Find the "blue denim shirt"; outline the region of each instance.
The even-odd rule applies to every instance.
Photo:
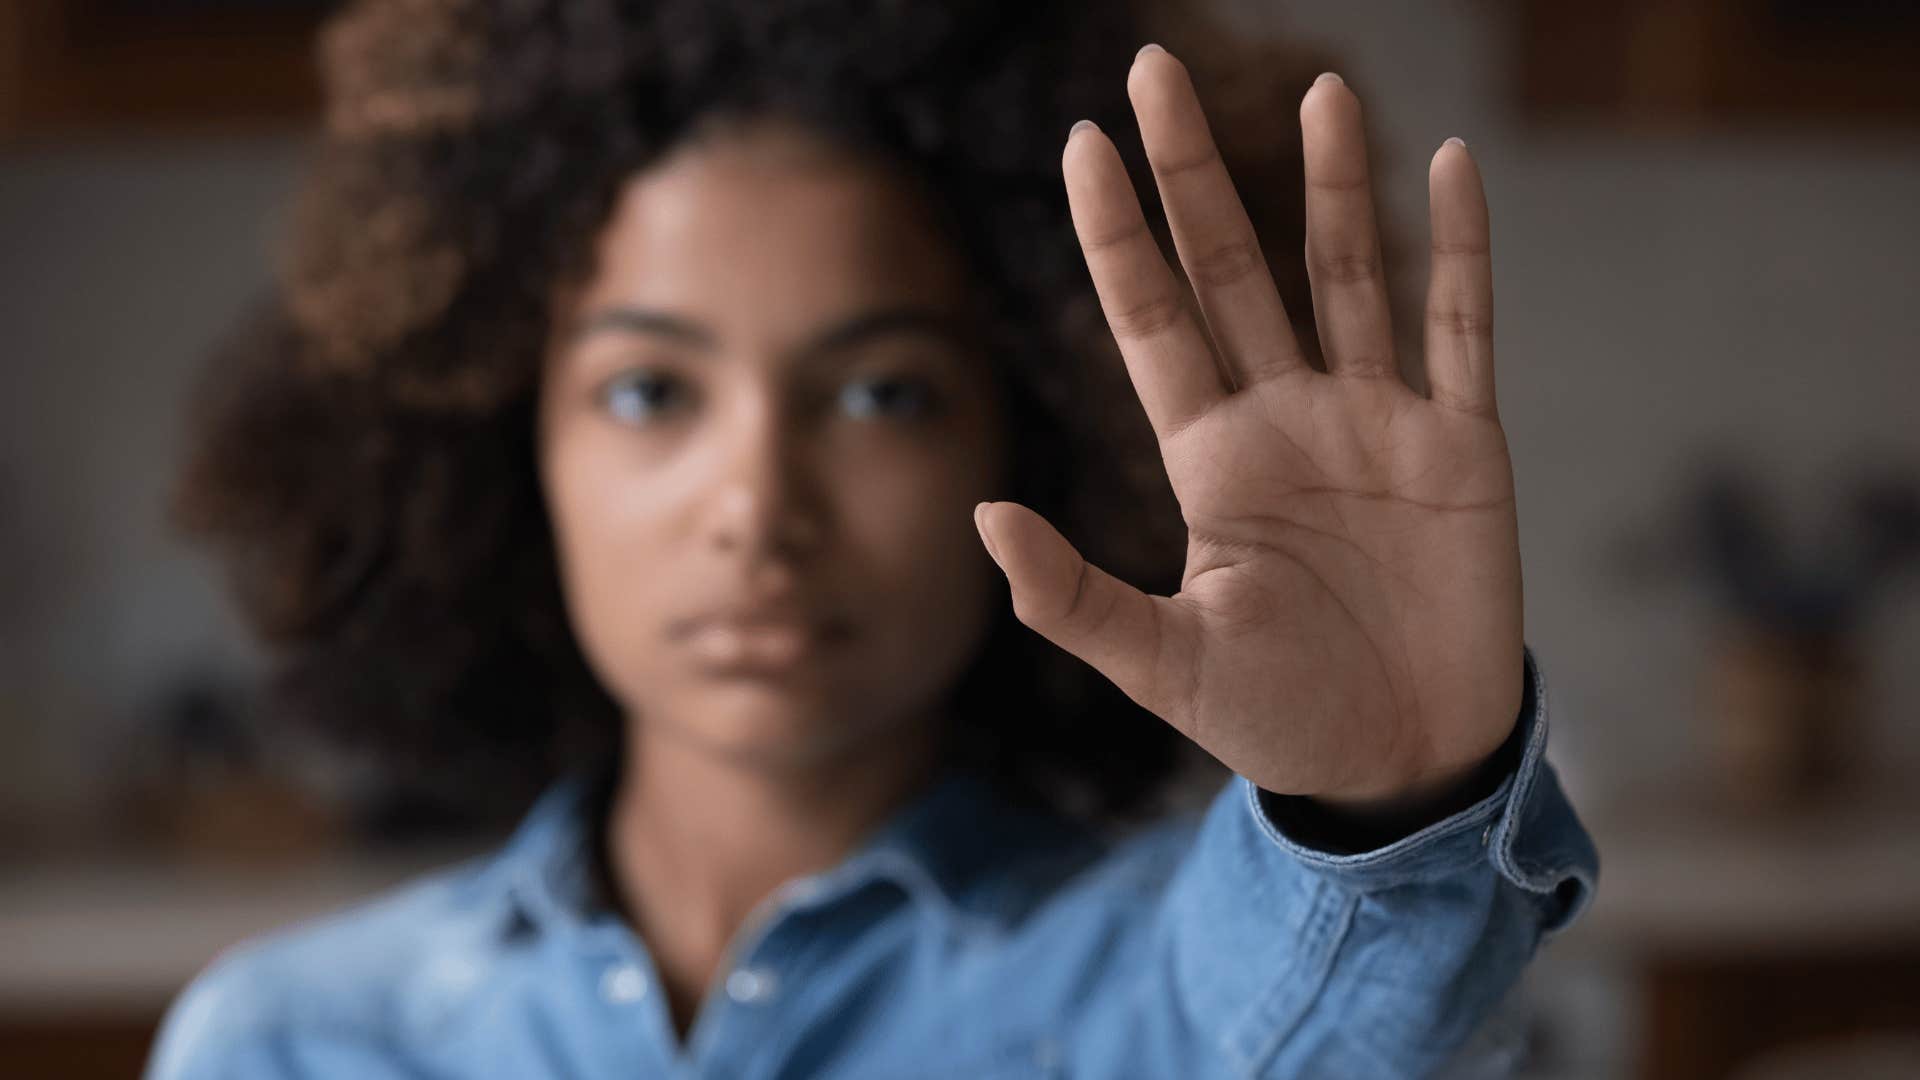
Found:
[[[583,781],[571,778],[549,789],[498,851],[428,875],[357,907],[227,949],[172,1003],[148,1067],[148,1080],[449,1077],[894,1078],[992,1080],[1049,1077],[1399,1077],[1506,1072],[1511,1048],[1488,1020],[1540,943],[1567,926],[1591,901],[1598,856],[1545,759],[1545,689],[1529,649],[1517,767],[1480,803],[1373,851],[1339,854],[1314,848],[1289,831],[1280,801],[1234,776],[1204,810],[1112,837],[1005,804],[981,780],[953,775],[897,814],[838,867],[784,883],[741,932],[684,1045],[675,1037],[646,945],[607,906],[594,903]]]

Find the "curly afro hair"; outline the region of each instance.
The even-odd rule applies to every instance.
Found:
[[[916,0],[364,0],[334,17],[320,39],[328,105],[277,282],[215,353],[195,397],[190,451],[171,504],[174,523],[222,552],[244,617],[273,654],[270,715],[311,725],[488,819],[512,815],[557,774],[617,759],[621,712],[588,669],[567,619],[534,459],[534,398],[553,296],[591,274],[593,242],[623,183],[707,117],[779,113],[921,177],[1003,318],[993,353],[1012,400],[1019,499],[1056,523],[1090,559],[1144,589],[1178,590],[1185,534],[1150,432],[1100,312],[1070,221],[1058,163],[1069,125],[1085,116],[1116,136],[1144,201],[1154,190],[1123,88],[1137,46],[1158,39],[1188,63],[1287,304],[1311,350],[1298,131],[1284,122],[1322,64],[1280,42],[1240,43],[1198,14],[1117,2],[927,3]],[[1152,808],[1191,746],[1092,670],[1018,624],[1008,606],[955,694],[961,710],[950,753],[1020,797],[1094,819],[1115,820]]]

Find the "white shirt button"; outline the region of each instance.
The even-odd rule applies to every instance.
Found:
[[[730,972],[725,987],[730,998],[739,1004],[756,1004],[770,999],[777,990],[777,978],[770,970],[743,968]]]
[[[645,975],[635,964],[622,962],[612,965],[602,974],[601,987],[602,997],[615,1004],[628,1004],[638,1001],[646,995],[648,987]]]

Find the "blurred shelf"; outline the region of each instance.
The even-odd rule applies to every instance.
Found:
[[[327,0],[195,0],[189,3],[155,3],[150,0],[6,0],[0,3],[0,140],[99,134],[166,134],[302,129],[319,116],[320,86],[313,48],[317,27],[332,4]]]
[[[12,865],[0,869],[0,1014],[15,1020],[28,1015],[108,1014],[156,1016],[188,980],[229,944],[364,900],[413,877],[478,853],[479,848],[437,848],[378,854],[331,854],[256,865],[218,865],[159,860]]]
[[[1559,129],[1571,124],[1602,128],[1691,133],[1734,125],[1915,127],[1920,119],[1920,7],[1907,0],[1624,0],[1601,4],[1522,0],[1514,5],[1516,93],[1523,118],[1534,125]]]
[[[1599,887],[1589,917],[1550,947],[1564,962],[1607,965],[1625,978],[1638,1017],[1621,1026],[1638,1032],[1631,1074],[1649,1080],[1701,1080],[1735,1076],[1779,1055],[1842,1040],[1920,1031],[1920,842],[1920,800],[1895,785],[1858,785],[1843,802],[1749,813],[1672,795],[1586,816],[1602,857]]]
[[[1796,810],[1742,813],[1708,804],[1667,799],[1592,816],[1588,823],[1601,853],[1601,881],[1589,919],[1569,936],[1610,947],[1625,945],[1679,949],[1879,948],[1896,942],[1920,947],[1920,801],[1908,793],[1882,789],[1868,797]]]

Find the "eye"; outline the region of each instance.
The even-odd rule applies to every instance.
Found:
[[[931,381],[913,376],[886,376],[851,380],[844,386],[839,396],[840,405],[849,413],[857,417],[890,416],[902,418],[919,418],[934,411],[938,399]]]
[[[682,403],[690,394],[684,382],[670,375],[654,372],[629,372],[611,379],[602,387],[600,395],[606,408],[618,419],[627,423],[642,423]]]

